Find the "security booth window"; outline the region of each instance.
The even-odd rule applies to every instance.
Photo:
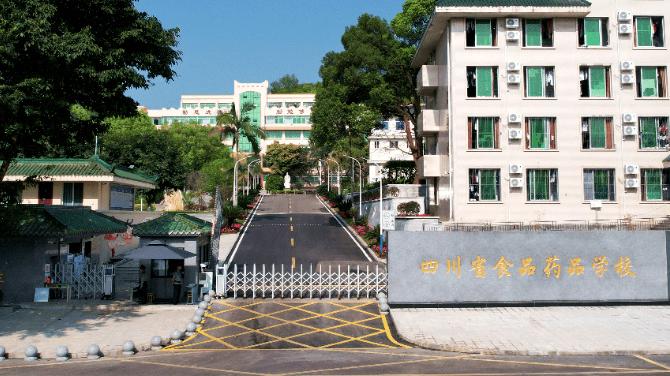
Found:
[[[491,149],[495,149],[499,148],[499,139],[498,135],[499,131],[499,118],[487,117],[472,117],[468,119],[468,146],[470,150]]]
[[[584,117],[581,124],[582,134],[582,149],[587,150],[596,150],[600,149],[605,150],[609,150],[614,148],[613,143],[613,123],[612,118],[606,117]]]
[[[472,98],[489,98],[498,97],[498,67],[467,67],[466,71],[467,83],[467,97]]]
[[[610,67],[604,66],[580,66],[580,85],[581,97],[586,98],[611,98]]]
[[[559,200],[558,191],[558,169],[529,169],[527,172],[527,201],[550,201],[554,202]]]
[[[151,260],[151,277],[156,278],[170,278],[177,269],[178,266],[181,266],[183,271],[184,260],[171,260],[159,259]]]
[[[500,201],[500,169],[469,169],[469,199],[471,202],[490,201]]]
[[[667,169],[642,169],[641,173],[642,187],[642,201],[670,201],[670,169],[666,168]]]
[[[529,98],[551,98],[555,96],[555,82],[554,67],[526,67],[524,71],[525,89],[525,96]]]
[[[538,118],[526,118],[526,149],[531,150],[551,150],[556,149],[556,118],[536,117]]]
[[[466,19],[466,47],[491,47],[497,45],[497,30],[496,19]]]
[[[664,47],[664,34],[663,17],[639,16],[634,18],[635,32],[635,45],[638,47]]]
[[[579,20],[578,24],[579,46],[582,47],[605,47],[609,45],[609,33],[608,26],[609,18],[584,18]]]
[[[643,67],[636,67],[636,76],[637,96],[641,98],[653,98],[666,97],[667,76],[665,67],[652,67],[647,66]]]
[[[524,33],[523,44],[524,47],[553,47],[553,19],[523,19],[523,29]]]
[[[639,117],[639,135],[640,149],[652,149],[665,150],[669,146],[668,133],[668,117]]]
[[[586,169],[584,172],[584,196],[586,201],[596,200],[611,201],[615,201],[615,169]]]
[[[62,205],[67,206],[81,206],[83,203],[83,197],[84,183],[63,183],[63,192]]]

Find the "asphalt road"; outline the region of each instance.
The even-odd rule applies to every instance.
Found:
[[[239,244],[239,248],[231,254],[231,259],[226,260],[230,263],[252,265],[274,265],[278,270],[282,264],[287,269],[294,265],[298,268],[301,264],[305,268],[331,265],[363,265],[370,261],[362,249],[314,195],[271,195],[264,197]]]

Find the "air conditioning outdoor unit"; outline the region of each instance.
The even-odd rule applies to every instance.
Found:
[[[516,113],[510,113],[508,116],[508,122],[511,123],[519,123],[522,121],[522,117],[520,114]]]
[[[523,178],[510,178],[509,182],[510,186],[510,188],[522,188],[523,186]]]
[[[522,174],[523,172],[523,165],[519,164],[510,164],[509,167],[509,173],[512,174]]]
[[[631,12],[627,11],[619,11],[617,17],[619,22],[628,22],[632,20],[633,16]]]
[[[630,189],[639,188],[640,186],[640,181],[637,179],[625,179],[625,187],[626,189]]]
[[[634,164],[626,164],[624,167],[625,176],[626,175],[638,175],[640,170],[639,166]]]
[[[516,41],[520,40],[521,36],[521,33],[518,31],[507,31],[506,34],[506,39],[509,41]]]
[[[629,137],[636,136],[637,132],[637,127],[635,126],[624,126],[623,129],[623,133],[624,137]]]
[[[522,131],[519,129],[509,129],[509,139],[512,140],[519,140],[523,138]]]
[[[633,113],[624,113],[622,116],[622,121],[625,123],[635,123],[637,120],[637,115]]]
[[[632,71],[634,68],[634,63],[631,61],[621,61],[620,63],[620,67],[621,71]]]
[[[521,76],[518,74],[508,74],[507,79],[508,84],[519,84],[521,80]]]
[[[509,29],[515,29],[519,28],[520,22],[519,18],[507,18],[506,21],[506,27]]]
[[[625,74],[621,74],[621,83],[625,85],[629,85],[634,83],[635,81],[635,77],[633,74],[627,73],[623,73]]]
[[[519,71],[521,68],[521,64],[517,62],[508,62],[507,65],[507,71]]]
[[[619,34],[626,35],[631,34],[632,32],[632,25],[628,24],[622,24],[618,25]]]

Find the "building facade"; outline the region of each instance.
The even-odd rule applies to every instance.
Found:
[[[176,122],[189,123],[195,123],[208,126],[216,126],[216,116],[221,112],[229,112],[233,105],[240,111],[246,103],[253,105],[253,109],[247,113],[253,124],[265,131],[266,139],[261,141],[261,148],[263,153],[269,144],[278,143],[285,144],[308,145],[312,127],[310,117],[315,98],[315,94],[270,94],[268,80],[261,83],[242,83],[235,81],[232,95],[182,95],[179,108],[148,109],[147,112],[156,126],[168,125]],[[251,145],[243,136],[240,141],[239,150],[243,152],[252,152]]]
[[[400,119],[390,119],[392,120],[383,121],[380,129],[374,129],[368,139],[369,144],[368,165],[369,172],[368,177],[368,183],[374,183],[379,181],[382,177],[382,170],[384,165],[391,160],[412,161],[413,157],[407,143],[407,139],[404,122]]]
[[[670,0],[644,0],[503,0],[486,2],[487,6],[471,6],[460,0],[440,0],[413,62],[419,70],[417,90],[425,97],[419,129],[425,139],[425,154],[418,166],[419,173],[429,183],[434,212],[444,219],[459,222],[496,221],[558,221],[664,217],[670,214],[670,178],[667,125],[670,114],[667,72],[670,56],[665,24],[670,16]]]

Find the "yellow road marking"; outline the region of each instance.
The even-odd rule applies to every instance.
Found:
[[[635,357],[644,361],[651,364],[666,370],[670,370],[670,367],[643,356],[641,355],[635,355]]]
[[[295,309],[303,312],[308,313],[313,315],[313,317],[323,317],[327,318],[332,319],[339,322],[348,323],[349,321],[337,318],[329,315],[336,313],[335,312],[325,313],[317,313],[297,307]],[[381,330],[378,328],[376,328],[364,325],[356,324],[354,324],[354,325],[368,329],[373,330]],[[282,303],[277,303],[277,304],[289,307],[289,306]],[[375,303],[366,303],[362,306],[366,305],[373,304]]]
[[[294,269],[295,269],[296,265],[296,258],[294,257],[292,257],[291,264],[291,268]]]
[[[232,345],[231,345],[226,342],[207,333],[199,328],[197,332],[210,339],[230,348],[235,349],[236,347]]]
[[[605,370],[622,371],[640,371],[640,369],[621,367],[613,367],[597,365],[571,364],[561,364],[544,362],[526,361],[507,360],[497,359],[491,359],[476,357],[471,357],[465,360],[472,361],[513,364],[529,365],[548,366],[552,367],[575,368],[601,369]]]
[[[290,239],[291,247],[295,247],[295,239],[293,238]]]
[[[249,372],[243,371],[239,371],[227,369],[221,369],[196,366],[177,364],[166,363],[135,360],[125,359],[121,362],[136,363],[143,364],[160,366],[178,368],[184,369],[199,370],[220,373],[230,373],[246,375],[265,375],[262,373]]]
[[[272,338],[290,343],[307,348],[315,348],[312,346],[308,345],[288,339],[285,339],[281,337],[273,335],[269,333],[262,332],[261,330],[249,328],[223,319],[215,317],[211,317],[215,320],[230,324],[230,325],[245,329],[251,332],[257,333]]]
[[[396,341],[391,332],[386,317],[386,315],[382,314],[380,314],[386,335],[388,340],[392,343],[402,348],[409,348],[411,347],[402,344],[397,341]]]

